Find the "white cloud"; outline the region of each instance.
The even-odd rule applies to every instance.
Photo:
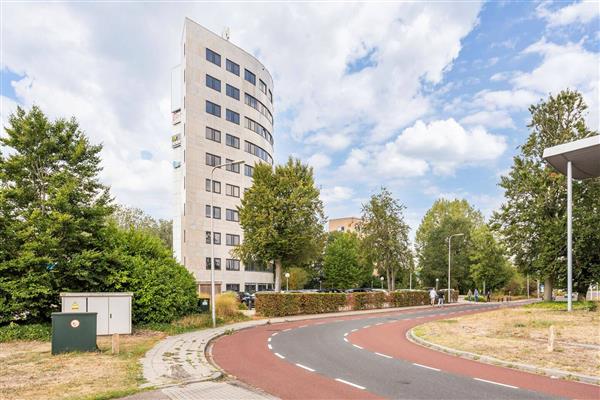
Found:
[[[381,178],[390,178],[401,179],[422,176],[432,169],[434,174],[443,175],[451,174],[460,167],[486,163],[496,160],[506,150],[506,141],[504,137],[488,133],[483,127],[477,127],[467,130],[452,118],[447,120],[437,120],[427,124],[422,121],[418,121],[412,126],[406,129],[392,141],[380,146],[374,146],[363,149],[353,149],[343,166],[339,170],[340,179],[351,177],[356,180],[362,178],[366,180],[375,175]]]
[[[338,151],[343,150],[350,146],[352,142],[352,137],[349,132],[343,133],[329,133],[321,132],[307,137],[304,140],[305,143],[315,145],[319,147],[324,147],[332,151]]]
[[[479,107],[483,107],[489,110],[499,109],[516,110],[525,109],[530,105],[538,101],[540,96],[532,91],[519,89],[517,90],[500,90],[494,91],[484,90],[477,93],[474,97],[474,106]]]
[[[331,164],[331,158],[326,155],[322,153],[316,153],[307,159],[308,164],[317,170],[325,168]]]
[[[504,111],[487,111],[479,111],[464,117],[459,121],[463,124],[468,125],[479,125],[491,128],[514,128],[515,126],[513,121],[508,112]]]
[[[332,203],[341,202],[350,199],[353,195],[353,189],[349,187],[341,186],[335,186],[331,188],[326,188],[321,190],[321,198],[324,203]]]
[[[536,9],[538,16],[546,20],[549,27],[554,27],[563,26],[575,23],[588,23],[600,16],[600,4],[596,1],[579,1],[581,2],[571,4],[554,11],[548,9],[548,3],[542,3]]]

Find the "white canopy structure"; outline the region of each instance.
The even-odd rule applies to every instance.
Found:
[[[546,161],[560,172],[567,176],[567,277],[568,299],[568,311],[572,311],[572,179],[586,179],[600,177],[600,135],[593,136],[544,149],[543,157]]]

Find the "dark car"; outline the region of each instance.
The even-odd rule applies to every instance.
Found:
[[[317,293],[344,293],[345,291],[341,289],[336,289],[330,288],[332,289],[321,289],[317,290]]]
[[[254,307],[255,299],[255,295],[247,292],[239,292],[238,294],[238,298],[240,302],[245,304],[248,308],[248,309],[252,309]]]
[[[346,290],[346,293],[350,293],[367,292],[373,292],[373,289],[369,288],[352,288],[354,289],[350,289]]]

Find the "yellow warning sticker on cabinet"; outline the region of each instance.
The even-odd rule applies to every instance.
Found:
[[[71,310],[79,310],[79,306],[77,302],[73,302],[71,308]]]

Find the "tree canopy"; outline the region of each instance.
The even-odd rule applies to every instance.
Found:
[[[323,271],[324,285],[329,288],[345,289],[361,287],[371,279],[373,269],[360,254],[360,242],[359,238],[355,233],[345,232],[333,232],[329,234],[323,260]]]
[[[244,232],[244,241],[233,252],[243,260],[258,260],[273,261],[275,265],[275,290],[281,290],[281,277],[282,265],[293,266],[309,264],[320,256],[324,241],[323,227],[324,223],[323,205],[319,197],[319,189],[315,186],[312,168],[291,157],[287,163],[273,168],[265,162],[254,166],[253,184],[245,193],[239,208],[241,226]]]
[[[514,262],[521,272],[545,280],[545,296],[549,300],[554,283],[564,284],[566,276],[566,178],[542,159],[543,150],[548,147],[598,134],[590,130],[585,123],[586,106],[580,92],[565,90],[529,108],[531,114],[530,135],[520,149],[520,153],[513,158],[513,165],[508,175],[502,177],[500,185],[505,191],[505,201],[493,217],[494,227],[500,232],[507,247],[514,258]],[[573,182],[573,243],[574,287],[580,294],[586,292],[589,284],[600,279],[600,200],[600,178]]]
[[[372,195],[368,203],[362,205],[362,221],[360,225],[360,232],[362,236],[361,249],[369,265],[375,266],[379,272],[385,274],[387,281],[387,287],[391,290],[395,290],[396,279],[404,279],[401,271],[409,269],[411,255],[408,234],[410,228],[404,220],[403,212],[405,207],[392,197],[391,192],[383,186],[380,193]]]
[[[142,210],[138,208],[117,205],[111,217],[118,226],[124,229],[128,229],[133,228],[137,230],[142,230],[161,239],[161,240],[170,250],[173,247],[172,242],[172,220],[156,219],[147,214]]]

